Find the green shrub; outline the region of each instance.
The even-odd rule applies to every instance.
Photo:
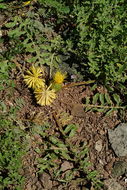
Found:
[[[1,78],[0,83],[0,91],[5,89],[6,88],[10,86],[10,87],[14,87],[15,85],[13,81],[11,79],[10,81],[9,73],[10,69],[14,68],[15,66],[15,65],[9,62],[7,61],[9,60],[6,60],[2,57],[0,60],[0,80]]]
[[[3,2],[6,0],[0,0],[0,10],[4,9],[8,8],[7,7],[6,3]]]
[[[58,14],[59,17],[62,13],[62,16],[64,14],[68,14],[70,10],[68,6],[65,5],[65,2],[60,0],[61,1],[55,0],[39,0],[40,3],[44,6],[46,7],[44,8],[49,8],[51,11],[51,8],[53,12],[57,14]]]
[[[107,84],[113,85],[118,82],[123,83],[126,81],[127,77],[126,73],[127,47],[126,49],[127,41],[127,36],[126,32],[127,28],[126,20],[127,8],[126,2],[123,0],[118,1],[102,0],[103,1],[97,0],[93,1],[87,0],[80,6],[75,7],[74,11],[73,11],[76,16],[76,22],[77,26],[76,26],[78,37],[77,44],[78,52],[85,64],[88,69],[89,75],[92,74],[97,79],[102,81]]]
[[[99,0],[92,1],[88,0],[79,3],[79,1],[63,1],[49,0],[45,2],[44,0],[40,0],[41,3],[50,10],[50,17],[54,15],[55,17],[57,14],[57,20],[56,24],[60,23],[62,25],[66,25],[62,31],[59,31],[64,42],[64,46],[62,50],[66,56],[69,55],[65,62],[71,65],[73,70],[74,66],[80,73],[85,78],[89,76],[89,78],[94,78],[100,82],[104,84],[113,86],[113,88],[115,84],[124,84],[127,78],[126,71],[126,59],[127,50],[126,46],[127,42],[127,37],[126,33],[127,27],[126,21],[127,7],[125,0],[116,1],[104,0],[101,1]],[[69,12],[63,11],[59,8],[62,4],[63,8],[68,7]],[[53,10],[55,9],[55,14]],[[65,49],[67,50],[65,54]]]
[[[11,186],[13,186],[15,190],[21,190],[24,182],[24,178],[21,174],[22,162],[22,158],[25,153],[24,147],[24,142],[22,142],[24,136],[22,131],[16,128],[16,126],[13,126],[13,125],[12,121],[4,118],[4,116],[2,117],[1,115],[0,120],[0,162],[0,189],[3,190],[6,188],[8,188]]]
[[[125,84],[127,78],[126,71],[127,71],[126,64],[126,59],[127,50],[126,46],[127,42],[126,32],[127,26],[126,22],[127,6],[125,0],[116,1],[104,0],[100,1],[100,0],[91,1],[91,0],[82,1],[77,0],[73,1],[61,0],[62,1],[54,0],[38,0],[35,6],[39,6],[37,13],[34,8],[27,12],[24,16],[20,15],[14,17],[5,25],[9,30],[8,34],[12,45],[9,50],[12,55],[22,53],[30,55],[27,61],[31,63],[42,64],[48,65],[51,69],[60,67],[70,75],[74,74],[77,76],[77,80],[95,79],[97,82],[112,88],[112,94],[114,89],[123,95],[125,95],[127,90]]]
[[[41,23],[40,18],[33,12],[30,11],[27,13],[27,17],[23,18],[19,16],[15,16],[12,21],[6,24],[6,26],[9,30],[8,34],[10,38],[10,41],[12,41],[14,48],[13,53],[14,51],[15,55],[18,53],[22,53],[32,55],[26,60],[31,63],[41,64],[45,64],[51,67],[58,67],[59,61],[60,63],[59,53],[57,53],[61,50],[62,46],[62,42],[63,44],[61,37],[55,33],[51,27],[45,26]],[[17,53],[17,46],[19,50]]]

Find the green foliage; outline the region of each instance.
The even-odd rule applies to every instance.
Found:
[[[75,124],[71,124],[66,126],[62,129],[60,129],[61,137],[60,139],[57,135],[52,136],[48,134],[48,130],[50,130],[50,126],[35,126],[34,130],[35,134],[37,131],[41,136],[43,140],[43,150],[37,149],[36,152],[41,153],[41,157],[38,159],[38,163],[39,173],[43,173],[44,171],[49,172],[51,172],[53,176],[52,175],[53,179],[54,179],[67,185],[70,182],[74,179],[75,179],[75,174],[76,172],[81,173],[81,176],[79,176],[82,182],[86,180],[90,182],[93,182],[96,189],[100,189],[102,184],[101,183],[98,178],[98,175],[96,171],[90,171],[88,167],[92,164],[89,162],[88,150],[86,146],[86,143],[82,143],[82,145],[74,146],[72,142],[71,143],[71,138],[72,138],[76,135],[77,127]],[[60,164],[64,161],[69,161],[74,164],[73,165],[72,169],[70,169],[67,173],[63,175],[63,171],[59,168]],[[82,175],[87,177],[83,178],[82,179]]]
[[[7,105],[8,96],[10,96],[11,92],[10,90],[13,90],[14,85],[11,84],[11,80],[9,78],[9,73],[11,68],[14,66],[9,64],[11,63],[7,61],[5,61],[0,64],[1,69],[0,73],[3,80],[1,81],[1,85],[2,87],[0,93],[5,93],[6,99],[1,99],[0,104],[0,190],[9,189],[10,185],[11,187],[12,185],[15,190],[22,190],[23,188],[24,178],[21,173],[22,165],[22,158],[24,155],[26,151],[24,147],[26,146],[24,146],[26,142],[24,132],[21,128],[23,126],[20,126],[21,124],[20,120],[17,121],[17,117],[16,115],[17,111],[21,108],[24,103],[22,99],[19,98],[15,100],[14,104],[10,104],[10,106]]]
[[[74,53],[73,46],[75,42],[70,39],[64,40],[62,36],[57,30],[65,23],[66,17],[69,14],[64,10],[69,6],[64,6],[59,1],[54,1],[48,0],[50,1],[43,1],[38,10],[37,14],[33,9],[22,15],[15,16],[10,19],[5,25],[8,31],[9,41],[12,44],[4,54],[6,59],[10,59],[18,54],[22,54],[26,55],[26,61],[30,63],[36,63],[36,65],[41,64],[45,64],[50,67],[50,74],[54,68],[60,68],[64,71],[69,71],[70,75],[76,73],[78,80],[83,79],[82,75],[77,70],[80,66],[72,60],[73,55],[70,54]],[[54,2],[56,2],[60,5],[56,8],[56,13],[59,9],[59,13],[57,16],[53,11],[52,7],[56,7],[55,6]],[[50,8],[48,12],[46,8]],[[51,20],[53,19],[55,20],[52,23]],[[62,8],[63,12],[60,12]],[[59,16],[56,21],[56,17]],[[73,68],[71,65],[73,62]],[[60,10],[59,6],[61,7]]]
[[[127,71],[126,63],[126,59],[127,49],[126,51],[127,38],[126,31],[127,27],[126,22],[127,6],[125,0],[111,2],[108,0],[101,1],[99,0],[91,1],[89,0],[81,2],[77,1],[63,1],[50,0],[46,1],[40,1],[49,11],[48,17],[55,17],[54,8],[57,15],[57,22],[51,24],[55,25],[55,28],[60,28],[59,33],[64,41],[64,46],[62,50],[63,54],[61,58],[65,68],[64,69],[68,70],[71,75],[75,73],[78,77],[82,75],[85,79],[86,77],[93,78],[103,83],[103,85],[109,86],[109,85],[116,89],[116,84],[118,90],[123,94],[126,90],[125,83],[127,79],[126,71]],[[58,4],[65,5],[70,9],[69,13],[62,11],[59,16],[60,9]],[[63,27],[66,19],[66,26],[60,29],[62,25]],[[70,70],[69,68],[70,64],[72,66]],[[64,56],[67,58],[64,61]],[[66,54],[64,53],[66,49]],[[76,68],[76,70],[73,69]],[[71,71],[74,70],[74,72]]]
[[[1,114],[0,121],[0,132],[1,130],[0,139],[0,189],[3,190],[11,185],[13,185],[14,186],[16,190],[18,190],[22,189],[23,181],[24,183],[24,178],[20,173],[22,166],[22,157],[25,153],[24,147],[24,143],[22,141],[24,137],[24,135],[22,131],[18,129],[17,128],[17,127],[13,125],[12,120],[5,119],[3,114],[2,116]]]
[[[68,6],[65,6],[65,2],[64,4],[63,1],[59,0],[61,1],[55,0],[39,0],[40,3],[44,5],[42,6],[45,6],[47,8],[48,7],[50,9],[54,9],[54,10],[56,13],[57,14],[60,16],[61,12],[63,14],[68,14],[70,10]]]
[[[0,0],[0,9],[6,9],[7,7],[6,3],[3,2],[6,0]]]
[[[75,135],[77,128],[77,126],[73,124],[70,124],[69,126],[68,124],[64,131],[64,134],[68,136],[69,137],[73,137]]]
[[[23,52],[29,54],[30,59],[29,57],[27,60],[29,62],[36,62],[36,64],[45,64],[51,67],[58,67],[58,65],[61,61],[59,56],[58,53],[62,48],[62,44],[63,44],[62,38],[58,35],[55,34],[51,27],[45,26],[41,23],[40,19],[37,14],[36,14],[31,11],[27,12],[27,17],[23,18],[19,16],[15,16],[13,20],[10,22],[6,24],[6,27],[11,30],[9,30],[8,34],[10,38],[16,46],[15,53],[17,50],[17,45],[20,53]],[[22,41],[21,43],[21,39],[22,37]]]
[[[109,0],[99,1],[101,0],[96,0],[92,2],[88,0],[83,2],[83,5],[75,7],[74,12],[77,18],[76,20],[77,26],[76,26],[78,37],[77,43],[77,47],[80,51],[80,55],[84,61],[84,63],[88,68],[90,73],[100,80],[101,80],[107,84],[113,85],[119,82],[123,83],[127,80],[126,69],[126,58],[127,48],[126,50],[127,38],[126,32],[127,26],[126,22],[127,6],[125,1],[115,1],[111,3]]]
[[[127,106],[122,106],[122,101],[120,95],[116,94],[118,93],[112,93],[114,94],[108,93],[108,92],[105,88],[105,90],[103,89],[104,92],[99,92],[99,91],[96,87],[96,85],[95,85],[90,89],[92,90],[93,88],[93,94],[95,95],[88,97],[86,97],[83,101],[84,104],[83,104],[86,108],[85,107],[85,111],[97,111],[102,112],[108,114],[112,112],[113,111],[120,109],[125,109],[126,107]]]
[[[11,63],[10,64],[8,60],[0,59],[0,80],[1,78],[0,83],[0,90],[2,90],[10,86],[13,87],[15,86],[13,81],[9,79],[9,72],[13,67],[14,69],[15,65]]]
[[[26,60],[30,62],[35,62],[38,64],[46,64],[51,67],[51,71],[55,67],[61,67],[69,72],[76,75],[78,79],[82,80],[84,78],[93,78],[106,85],[111,85],[114,89],[116,84],[118,89],[125,93],[126,89],[121,90],[121,86],[125,83],[127,78],[126,71],[126,57],[127,51],[126,45],[127,41],[126,28],[127,30],[126,19],[127,7],[125,0],[115,1],[111,3],[109,0],[100,1],[100,0],[91,1],[89,0],[81,2],[77,0],[73,1],[59,0],[40,0],[36,3],[39,7],[38,12],[35,12],[33,8],[22,16],[19,15],[12,18],[12,20],[7,23],[6,26],[10,30],[8,34],[14,48],[10,47],[10,53],[23,53],[31,56]]]

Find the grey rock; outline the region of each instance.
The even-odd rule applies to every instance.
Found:
[[[104,181],[104,183],[107,188],[107,190],[124,190],[124,189],[119,183],[114,180],[116,179],[108,179]]]
[[[115,153],[118,157],[126,156],[127,154],[127,125],[126,123],[122,123],[118,125],[114,130],[108,129],[108,133],[109,141]]]
[[[127,162],[123,161],[117,161],[116,163],[115,161],[112,171],[112,176],[115,178],[119,177],[127,173]]]

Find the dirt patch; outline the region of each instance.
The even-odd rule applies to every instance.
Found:
[[[16,92],[15,96],[22,97],[24,100],[25,104],[18,114],[20,118],[25,122],[30,121],[34,123],[41,124],[45,122],[49,122],[52,126],[52,128],[49,133],[53,135],[54,133],[58,133],[58,126],[56,126],[56,122],[54,118],[54,113],[57,119],[61,113],[67,113],[71,119],[66,122],[69,123],[73,123],[78,124],[77,132],[75,136],[72,141],[74,146],[76,146],[85,141],[89,149],[89,157],[92,164],[90,168],[92,170],[97,170],[99,173],[102,181],[107,179],[111,177],[111,173],[114,162],[121,159],[117,158],[110,146],[107,135],[107,131],[109,128],[112,129],[120,123],[120,120],[118,119],[117,112],[113,112],[110,116],[104,116],[103,113],[95,112],[85,112],[81,106],[83,97],[92,94],[88,86],[83,86],[73,87],[61,90],[58,94],[58,96],[51,106],[42,106],[37,105],[31,91],[25,87],[21,88],[19,85],[20,92]],[[36,153],[35,149],[42,140],[40,135],[32,135],[31,138],[31,142],[30,149],[27,156],[24,159],[24,171],[23,175],[27,178],[26,182],[25,189],[37,190],[46,189],[68,189],[73,186],[73,182],[66,187],[62,186],[57,180],[52,179],[52,174],[45,173],[37,175],[38,170],[37,165],[37,160],[41,155]],[[65,168],[63,170],[67,167],[71,167],[69,161],[66,165],[65,161],[60,163],[62,169],[65,164]],[[118,180],[124,187],[127,185],[123,182],[123,178]],[[75,186],[75,189],[82,189],[78,186]]]

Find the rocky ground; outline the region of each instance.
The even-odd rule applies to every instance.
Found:
[[[125,190],[127,187],[127,178],[126,174],[127,168],[127,155],[126,151],[127,143],[126,145],[127,131],[127,124],[122,124],[121,120],[118,117],[118,112],[116,111],[107,116],[102,113],[89,111],[85,112],[82,105],[82,99],[92,93],[89,86],[77,86],[69,88],[64,89],[58,93],[58,97],[50,107],[43,107],[36,105],[30,92],[23,84],[23,88],[22,85],[18,87],[15,96],[20,96],[25,100],[25,105],[19,113],[19,117],[25,119],[31,118],[32,122],[41,124],[49,120],[52,125],[52,131],[49,132],[53,135],[58,132],[57,127],[55,123],[54,115],[55,113],[56,118],[59,118],[61,113],[67,113],[70,119],[67,121],[63,121],[66,123],[74,123],[78,124],[77,134],[73,140],[73,145],[75,146],[83,142],[86,142],[86,144],[89,149],[89,157],[92,164],[91,169],[99,172],[101,180],[105,183],[105,189],[112,190]],[[25,189],[31,190],[54,189],[83,189],[83,187],[77,185],[73,185],[73,183],[71,183],[66,187],[63,186],[55,180],[52,179],[52,174],[48,173],[37,174],[38,169],[37,166],[37,158],[41,156],[34,149],[38,147],[38,143],[43,140],[39,134],[35,134],[31,136],[31,142],[30,149],[27,156],[24,159],[24,168],[23,175],[27,178]],[[63,171],[75,167],[68,161],[61,161],[60,163],[60,167]]]
[[[5,102],[7,106],[13,105],[16,99],[19,98],[23,99],[24,105],[18,113],[18,119],[22,121],[23,125],[25,124],[26,128],[25,130],[29,132],[31,129],[27,126],[27,122],[31,122],[37,125],[42,125],[47,122],[51,124],[51,130],[47,132],[53,136],[58,133],[59,137],[59,125],[56,121],[60,120],[62,113],[65,117],[63,121],[62,119],[60,125],[75,124],[78,126],[76,134],[72,140],[73,146],[77,146],[85,142],[88,148],[89,152],[89,159],[92,164],[90,167],[91,170],[97,170],[99,173],[101,181],[106,185],[102,189],[113,190],[127,190],[127,126],[126,119],[123,120],[119,116],[119,111],[114,111],[109,115],[105,115],[104,113],[89,111],[84,111],[83,103],[83,99],[93,95],[93,93],[91,90],[90,85],[75,86],[68,88],[64,88],[58,93],[58,97],[51,106],[42,106],[37,105],[31,91],[25,85],[20,75],[15,79],[16,74],[12,72],[12,78],[16,85],[15,91],[13,95]],[[48,172],[38,173],[38,165],[37,161],[39,157],[40,159],[42,154],[36,151],[38,148],[42,150],[43,139],[40,134],[36,133],[30,133],[29,140],[28,151],[27,155],[23,159],[23,163],[24,167],[21,172],[26,179],[24,190],[89,190],[87,189],[94,190],[93,186],[86,187],[86,185],[81,183],[77,180],[79,177],[77,173],[75,174],[75,178],[71,181],[66,186],[62,183],[56,179],[53,179],[52,171]],[[65,160],[56,161],[59,163],[59,168],[62,172],[63,177],[68,169],[69,170],[74,169],[74,165],[69,161]],[[6,20],[5,16],[0,17],[1,27]],[[2,43],[0,45],[0,51],[2,52],[5,47],[4,47]],[[6,92],[0,96],[6,97]],[[1,32],[0,35],[4,35]],[[102,89],[104,87],[98,87]]]

